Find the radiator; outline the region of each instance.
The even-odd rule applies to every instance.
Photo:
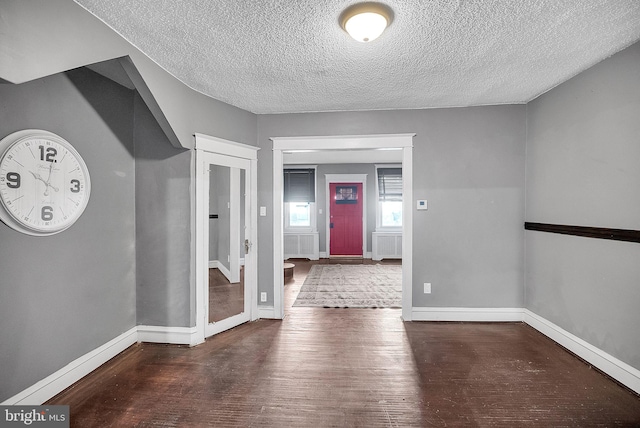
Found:
[[[319,260],[319,236],[318,232],[306,233],[290,233],[284,232],[284,259],[295,258],[307,258],[311,260]]]
[[[381,260],[386,258],[397,259],[402,259],[402,232],[372,232],[372,260]]]

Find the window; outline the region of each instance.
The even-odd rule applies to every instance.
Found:
[[[288,216],[287,214],[288,223],[287,227],[311,227],[311,207],[312,203],[306,202],[303,203],[299,202],[290,202],[285,209],[286,212],[288,207]]]
[[[398,167],[378,167],[376,170],[377,175],[378,193],[378,228],[402,228],[402,168]]]
[[[316,229],[314,212],[315,208],[315,168],[292,168],[288,169],[284,169],[284,211],[285,229],[306,229],[312,231]]]

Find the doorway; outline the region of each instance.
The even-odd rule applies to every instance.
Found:
[[[326,248],[328,257],[347,256],[364,257],[367,252],[367,225],[366,194],[367,174],[325,174],[326,209],[327,215]]]
[[[196,134],[195,160],[196,218],[195,238],[196,306],[196,327],[197,343],[203,342],[205,338],[229,329],[248,321],[257,319],[257,260],[256,256],[257,226],[257,179],[257,148],[212,137]]]
[[[365,255],[362,246],[363,242],[362,227],[363,208],[362,197],[362,183],[330,183],[330,198],[328,198],[330,207],[329,214],[330,219],[329,248],[329,256],[352,256],[361,257]]]
[[[412,141],[414,134],[379,134],[373,135],[339,136],[285,137],[273,137],[273,164],[272,168],[273,176],[273,265],[274,305],[271,318],[281,319],[284,317],[283,238],[283,197],[282,193],[283,185],[283,152],[288,151],[316,151],[320,148],[325,151],[358,150],[380,150],[393,149],[402,151],[403,182],[402,187],[403,192],[402,247],[403,262],[402,267],[402,318],[409,322],[412,318],[412,203],[413,197],[412,184]]]
[[[217,323],[227,319],[247,312],[245,306],[247,294],[244,289],[245,285],[243,272],[244,256],[242,249],[245,238],[246,206],[245,199],[248,194],[246,190],[245,169],[209,163],[209,251],[208,320],[209,324]]]

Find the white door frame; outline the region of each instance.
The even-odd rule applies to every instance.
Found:
[[[331,202],[330,191],[330,183],[358,183],[362,184],[362,193],[360,197],[362,205],[362,257],[366,259],[367,253],[367,216],[366,193],[367,174],[325,174],[326,216],[326,245],[326,252],[328,257],[331,257],[330,244]]]
[[[195,134],[195,173],[193,178],[195,191],[195,220],[192,237],[195,265],[194,269],[196,286],[195,295],[195,307],[196,333],[193,345],[203,342],[209,336],[231,328],[242,322],[257,319],[257,152],[260,148],[201,134]],[[213,324],[208,323],[208,276],[209,262],[208,258],[209,236],[209,164],[214,164],[245,169],[245,188],[249,188],[245,208],[245,226],[248,233],[244,233],[251,245],[249,253],[245,255],[245,312]],[[236,245],[236,256],[239,257],[239,249]]]
[[[379,134],[375,135],[335,136],[287,137],[272,137],[273,149],[273,247],[274,318],[284,319],[283,237],[283,150],[345,150],[398,148],[403,150],[403,225],[402,252],[403,256],[402,271],[402,318],[410,322],[412,314],[412,228],[413,208],[412,169],[413,134]]]

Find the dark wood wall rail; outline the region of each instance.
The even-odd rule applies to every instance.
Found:
[[[590,227],[552,224],[525,222],[524,226],[526,230],[530,230],[570,235],[594,238],[632,242],[640,243],[640,231],[636,230],[617,229]]]

